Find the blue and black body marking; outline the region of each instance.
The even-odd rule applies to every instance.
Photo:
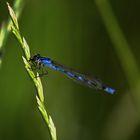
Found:
[[[100,80],[95,78],[91,78],[86,75],[82,74],[79,72],[75,70],[62,65],[58,63],[47,57],[42,57],[38,54],[36,55],[35,55],[29,60],[32,62],[33,66],[37,68],[37,69],[41,69],[45,67],[45,66],[49,67],[53,69],[61,72],[68,76],[70,78],[80,83],[81,84],[85,85],[91,88],[100,89],[98,90],[103,90],[111,94],[114,94],[115,93],[115,89],[108,87],[105,86]]]

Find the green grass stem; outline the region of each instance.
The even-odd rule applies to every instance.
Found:
[[[0,68],[2,64],[3,49],[4,46],[6,42],[8,35],[10,31],[10,27],[12,22],[11,21],[9,18],[7,23],[3,22],[2,26],[0,30],[0,55],[1,53],[0,60]],[[16,14],[18,19],[21,14],[21,12],[23,8],[24,3],[23,5],[23,0],[15,0],[14,3],[14,7],[13,5]]]
[[[22,56],[25,66],[25,67],[33,81],[36,87],[37,91],[38,94],[36,96],[38,107],[49,129],[50,137],[51,135],[51,140],[57,140],[56,131],[56,129],[50,115],[48,115],[46,108],[44,104],[44,97],[42,84],[40,79],[37,72],[37,77],[33,71],[32,71],[30,63],[27,61],[29,60],[31,56],[30,54],[30,50],[28,45],[24,37],[22,36],[21,36],[19,27],[16,14],[15,13],[8,3],[7,3],[10,16],[12,21],[11,28],[13,34],[14,34],[21,46],[25,55],[25,56],[26,57]]]
[[[136,61],[135,57],[132,52],[123,32],[120,27],[116,17],[115,16],[112,8],[108,0],[95,0],[95,2],[97,6],[104,23],[108,33],[110,37],[113,44],[113,46],[117,54],[123,69],[130,87],[131,91],[132,94],[139,109],[139,114],[140,112],[140,93],[139,95],[140,87],[140,70]]]

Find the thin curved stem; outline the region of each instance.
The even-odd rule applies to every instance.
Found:
[[[56,131],[56,129],[50,115],[48,115],[47,110],[44,104],[44,97],[42,84],[40,79],[38,75],[36,79],[35,73],[32,70],[30,63],[27,61],[29,60],[31,56],[30,54],[30,50],[28,45],[24,37],[22,36],[21,36],[19,27],[18,23],[17,18],[13,10],[7,2],[9,12],[12,22],[11,28],[12,32],[13,33],[20,44],[23,50],[25,57],[22,56],[25,66],[25,67],[33,81],[36,87],[37,91],[38,94],[36,96],[38,107],[49,129],[50,137],[51,135],[51,140],[57,140]]]

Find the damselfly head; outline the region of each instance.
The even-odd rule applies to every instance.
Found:
[[[40,69],[41,65],[41,59],[40,61],[41,57],[40,54],[38,54],[34,55],[34,56],[30,58],[29,62],[30,62],[32,68],[35,68]]]
[[[35,55],[32,57],[31,57],[29,61],[30,61],[34,62],[39,60],[41,56],[39,55],[41,54],[37,54]]]

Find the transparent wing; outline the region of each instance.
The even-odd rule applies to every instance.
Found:
[[[100,90],[104,90],[105,88],[104,84],[98,79],[96,78],[92,78],[84,74],[82,74],[78,71],[74,69],[67,67],[54,61],[53,60],[53,65],[56,65],[54,66],[59,67],[59,70],[66,74],[68,77],[77,82],[83,85],[85,85],[91,88],[100,89]]]
[[[77,82],[81,84],[89,87],[92,88],[103,90],[111,94],[114,94],[115,92],[115,90],[111,88],[105,86],[101,81],[102,80],[100,80],[96,78],[92,78],[84,74],[83,74],[76,70],[65,66],[56,62],[57,61],[54,61],[48,58],[43,57],[39,57],[38,59],[38,56],[36,61],[40,60],[39,61],[39,63],[42,64],[42,68],[44,65],[56,70],[63,72],[65,75]]]

